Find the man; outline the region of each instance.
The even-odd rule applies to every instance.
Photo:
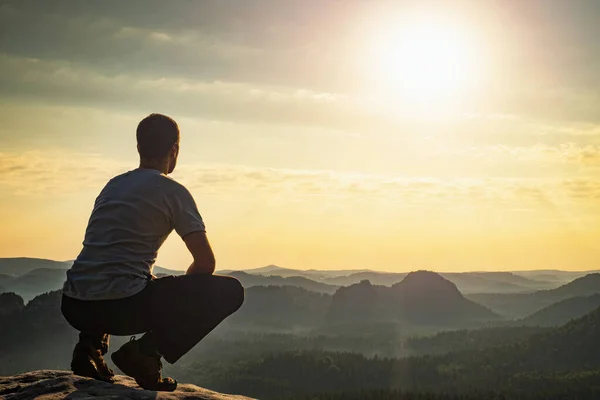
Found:
[[[63,289],[62,312],[67,321],[80,332],[79,340],[74,349],[71,367],[75,374],[112,382],[114,374],[107,366],[102,356],[107,353],[109,334],[130,335],[145,333],[139,340],[134,337],[110,356],[115,365],[145,389],[169,391],[175,390],[177,384],[174,379],[161,377],[162,364],[161,357],[170,363],[174,363],[228,316],[235,312],[243,303],[244,290],[235,278],[214,275],[215,258],[206,235],[205,226],[192,197],[186,188],[167,176],[175,169],[179,151],[179,127],[173,119],[161,114],[151,114],[139,123],[136,134],[140,163],[138,168],[118,176],[109,181],[97,198],[86,231],[82,250],[69,271]],[[151,273],[159,249],[173,229],[182,238],[194,259],[185,275],[156,278]]]

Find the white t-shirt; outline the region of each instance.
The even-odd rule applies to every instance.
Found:
[[[182,237],[195,231],[205,231],[205,226],[192,196],[185,187],[157,170],[139,168],[118,176],[109,181],[97,198],[86,231],[82,250],[72,266],[67,272],[67,279],[63,288],[63,294],[73,298],[83,300],[103,300],[125,298],[136,294],[145,288],[147,283],[152,277],[152,269],[159,249],[173,229]]]

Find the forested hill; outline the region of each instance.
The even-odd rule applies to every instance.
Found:
[[[600,373],[600,308],[591,313],[562,327],[553,330],[515,329],[468,331],[441,334],[431,342],[448,342],[443,348],[455,348],[454,352],[441,355],[403,358],[366,357],[355,353],[325,351],[314,347],[308,342],[304,351],[289,351],[295,347],[264,353],[245,351],[225,357],[207,359],[199,355],[192,355],[182,362],[170,367],[181,380],[222,392],[243,393],[263,399],[282,399],[291,396],[338,392],[340,388],[355,393],[381,390],[391,394],[394,389],[416,393],[443,392],[470,396],[490,391],[502,391],[508,398],[543,399],[539,394],[568,394],[579,397],[563,397],[567,399],[596,399]],[[42,368],[67,369],[73,344],[77,339],[77,334],[60,315],[60,292],[55,292],[36,297],[25,305],[17,295],[2,295],[0,303],[4,305],[0,311],[0,376]],[[277,301],[272,306],[281,320],[299,305],[296,301],[307,295],[301,308],[308,310],[315,305],[316,296],[331,297],[295,288],[255,288],[267,295],[253,306],[265,312],[261,305],[270,298],[269,291],[291,290],[287,301]],[[236,340],[230,344],[249,349],[260,344],[251,340],[240,342]],[[420,353],[436,351],[429,346],[429,350],[408,345]],[[455,339],[465,343],[455,346],[450,343]],[[419,344],[428,346],[426,339]],[[311,398],[328,398],[320,395]]]
[[[576,279],[555,289],[538,291],[533,293],[525,294],[492,294],[486,293],[466,296],[470,299],[489,308],[494,311],[506,317],[515,318],[515,317],[522,318],[530,315],[554,303],[573,297],[586,296],[600,293],[600,273],[592,273]]]
[[[594,294],[596,295],[586,296],[572,297],[549,306],[521,320],[515,322],[516,325],[541,326],[558,326],[563,325],[574,319],[581,317],[600,307],[600,294]]]
[[[216,390],[226,389],[239,391],[250,390],[253,395],[263,398],[274,393],[279,394],[269,398],[285,398],[285,393],[294,393],[293,399],[361,399],[360,393],[380,393],[382,398],[404,399],[393,391],[447,394],[428,398],[481,399],[561,399],[594,400],[600,397],[600,308],[584,317],[557,329],[535,335],[523,341],[479,350],[469,350],[438,356],[413,357],[400,359],[384,358],[367,358],[359,354],[310,351],[277,353],[217,370],[207,365],[196,365],[194,373],[209,382]],[[344,397],[334,395],[344,390]]]
[[[480,321],[491,321],[499,318],[494,313],[484,307],[465,298],[453,283],[436,273],[425,271],[418,271],[409,274],[400,282],[390,287],[371,285],[370,281],[363,281],[358,284],[340,288],[334,295],[328,317],[332,322],[345,322],[362,323],[370,321],[396,320],[419,325],[458,326],[466,323]]]

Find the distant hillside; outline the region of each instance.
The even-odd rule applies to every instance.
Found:
[[[555,281],[545,281],[528,278],[509,272],[465,272],[463,273],[439,273],[445,278],[454,283],[462,293],[526,293],[538,290],[555,288],[561,284]],[[263,276],[276,275],[284,277],[299,276],[335,286],[349,286],[359,283],[364,280],[370,281],[373,285],[384,286],[390,286],[401,281],[406,277],[408,273],[381,272],[369,270],[353,271],[327,271],[311,270],[307,271],[281,268],[276,266],[269,266],[261,268],[244,270],[245,273]],[[228,270],[220,273],[228,274],[234,271]]]
[[[578,278],[569,283],[562,286],[554,290],[544,292],[547,293],[551,293],[557,296],[571,297],[581,295],[600,293],[600,273],[592,273],[582,277]]]
[[[323,282],[334,285],[345,286],[356,284],[362,281],[367,280],[374,285],[390,286],[404,279],[408,273],[392,273],[372,271],[364,271],[360,272],[356,272],[349,275],[345,275],[327,278],[323,280]]]
[[[600,307],[600,294],[597,294],[589,296],[573,297],[553,304],[517,322],[519,325],[534,326],[560,326],[565,324],[574,319],[578,319]]]
[[[298,276],[284,277],[271,275],[273,276],[252,275],[242,271],[236,271],[226,274],[233,277],[234,277],[240,281],[244,287],[261,286],[293,286],[316,292],[322,293],[333,294],[338,288],[338,286],[329,285],[311,280],[307,278]]]
[[[581,272],[544,270],[540,271],[506,272],[479,272],[441,273],[439,274],[454,283],[463,294],[488,293],[525,293],[539,290],[552,289],[575,278],[582,276]],[[404,272],[383,272],[366,269],[346,270],[303,270],[284,268],[274,265],[259,268],[243,270],[247,274],[259,276],[278,276],[283,278],[296,277],[302,277],[317,282],[334,286],[349,286],[367,280],[376,285],[390,286],[401,281],[408,274]],[[6,279],[1,275],[18,276],[36,269],[67,269],[71,267],[72,261],[63,262],[34,258],[0,258],[0,290],[11,290],[2,282]],[[171,275],[181,275],[186,271],[169,269],[161,266],[155,266],[153,272],[156,276]],[[216,271],[220,274],[229,274],[237,271],[232,269]]]
[[[282,277],[294,277],[301,276],[312,280],[321,281],[328,284],[339,285],[334,282],[326,282],[330,278],[341,277],[356,273],[367,272],[370,270],[317,270],[313,269],[307,270],[284,268],[274,265],[270,265],[263,267],[243,270],[243,272],[253,275],[269,276],[274,275]],[[230,269],[225,270],[218,270],[217,273],[226,275],[237,271]]]
[[[153,269],[152,273],[156,276],[167,275],[174,275],[176,276],[185,274],[186,271],[182,270],[173,270],[158,266],[154,266]]]
[[[477,294],[466,296],[470,299],[489,308],[497,313],[514,318],[523,318],[557,302],[573,297],[587,296],[593,294],[600,293],[600,273],[593,273],[577,279],[556,289],[539,291],[534,293],[526,294]]]
[[[292,286],[255,286],[246,289],[245,301],[241,308],[228,320],[228,324],[246,325],[258,327],[262,329],[268,328],[289,330],[298,327],[311,327],[322,323],[331,301],[330,295],[315,292]]]
[[[525,287],[530,286],[535,286],[539,284],[545,282],[538,280],[524,277],[512,272],[469,272],[469,275],[482,277],[488,279],[492,279],[498,282],[504,282],[512,284],[520,285]]]
[[[65,269],[38,268],[40,269],[31,270],[19,276],[6,278],[0,283],[4,287],[6,291],[14,292],[23,297],[27,301],[40,294],[55,290],[61,289],[66,278]]]
[[[260,274],[269,274],[276,273],[285,274],[286,271],[290,271],[294,272],[297,270],[283,268],[275,265],[268,265],[268,266],[256,268],[248,270],[248,271],[252,271],[253,273]]]
[[[10,286],[10,282],[15,278],[13,276],[5,274],[0,274],[0,293],[9,291],[8,287]]]
[[[417,271],[409,274],[400,282],[391,287],[375,286],[366,280],[361,283],[341,288],[334,294],[328,316],[333,322],[351,322],[355,323],[394,320],[415,324],[438,326],[460,326],[471,323],[493,320],[499,318],[494,313],[482,306],[464,298],[454,284],[436,273],[424,271]]]
[[[554,282],[543,281],[526,278],[510,272],[468,272],[464,273],[441,273],[442,276],[456,284],[459,289],[463,294],[472,293],[520,293],[531,292],[539,290],[556,288],[558,284]]]
[[[551,270],[532,270],[528,271],[517,271],[513,273],[523,277],[535,280],[558,283],[557,287],[558,286],[562,285],[584,276],[599,271],[573,271]]]
[[[3,274],[17,276],[22,275],[36,269],[62,269],[62,270],[70,268],[72,262],[68,261],[63,262],[44,259],[32,258],[0,258],[0,274]]]

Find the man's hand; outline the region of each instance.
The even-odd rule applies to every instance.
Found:
[[[193,257],[194,261],[185,273],[189,275],[196,274],[214,274],[216,264],[215,257],[205,232],[197,232],[193,232],[185,236],[183,239],[186,245]]]

